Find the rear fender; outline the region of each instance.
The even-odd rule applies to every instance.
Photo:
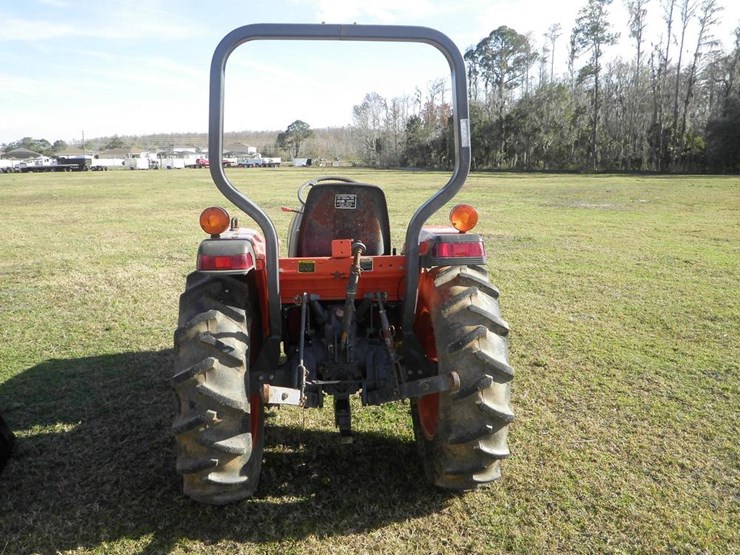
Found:
[[[238,228],[224,232],[219,236],[202,241],[198,248],[196,269],[200,272],[208,274],[245,275],[256,269],[264,268],[265,251],[263,238],[258,231],[248,228]]]
[[[269,312],[265,266],[265,245],[263,237],[256,229],[238,228],[229,230],[218,236],[202,241],[198,249],[197,262],[197,270],[202,273],[207,274],[240,275],[249,276],[255,288],[257,307],[261,315],[262,331],[261,336],[267,338],[270,331]]]

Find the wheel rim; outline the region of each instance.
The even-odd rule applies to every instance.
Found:
[[[434,393],[420,398],[417,403],[417,411],[422,432],[427,440],[431,440],[436,436],[439,419],[439,393]],[[437,363],[438,359],[436,345],[432,323],[431,316],[427,310],[423,310],[418,321],[416,332],[422,343],[422,346],[428,359]]]
[[[259,394],[250,395],[250,433],[251,431],[253,445],[255,445],[261,440],[262,400]]]
[[[421,430],[427,440],[431,440],[435,437],[437,430],[439,418],[439,394],[435,393],[421,397],[417,403],[417,409]]]

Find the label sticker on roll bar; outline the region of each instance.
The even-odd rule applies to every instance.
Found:
[[[461,147],[465,148],[470,146],[470,140],[469,119],[465,118],[460,120],[460,133]]]

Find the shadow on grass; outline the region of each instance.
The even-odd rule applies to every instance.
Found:
[[[340,446],[336,433],[268,425],[263,473],[256,497],[227,507],[209,507],[192,502],[181,494],[174,468],[174,442],[169,431],[174,407],[168,384],[171,350],[51,361],[34,367],[0,385],[0,406],[19,439],[18,448],[0,477],[0,549],[9,553],[52,552],[82,547],[106,549],[117,542],[145,553],[167,552],[181,543],[211,544],[221,540],[260,543],[291,541],[313,535],[323,537],[356,533],[438,511],[448,503],[450,497],[426,485],[413,443],[376,434],[356,433],[354,446]]]

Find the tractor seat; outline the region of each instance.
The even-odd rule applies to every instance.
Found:
[[[387,204],[383,191],[375,185],[352,183],[329,183],[314,185],[308,192],[297,239],[296,257],[331,257],[331,242],[335,239],[349,239],[363,242],[367,248],[365,254],[369,256],[376,255],[390,254],[390,231]]]

